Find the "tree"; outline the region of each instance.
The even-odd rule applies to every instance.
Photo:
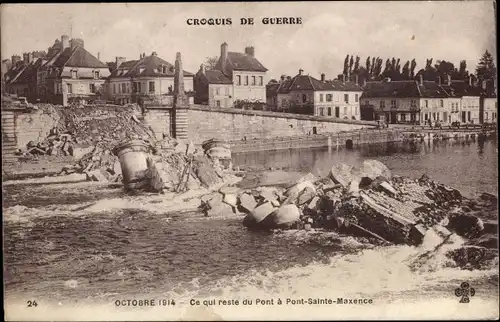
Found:
[[[496,68],[493,57],[489,52],[487,49],[485,52],[480,59],[480,60],[477,67],[476,68],[476,78],[480,81],[496,78]]]
[[[458,74],[459,79],[464,79],[468,76],[467,65],[465,60],[461,60],[463,61],[460,61],[460,65],[459,69]]]
[[[349,67],[348,71],[349,69],[349,74],[352,74],[352,70],[354,62],[353,56],[351,55],[349,63]]]
[[[402,72],[402,79],[405,80],[410,80],[410,61],[408,61],[403,65]]]
[[[353,71],[357,73],[359,69],[359,67],[360,57],[358,56],[357,55],[355,61]]]
[[[371,59],[369,55],[366,60],[366,70],[369,72],[367,73],[371,73]]]
[[[207,57],[205,60],[204,65],[205,69],[210,70],[216,69],[215,68],[217,63],[219,59],[217,56],[212,56],[214,57]]]
[[[413,59],[412,60],[410,66],[410,79],[414,79],[415,77],[415,69],[417,65],[415,58]]]
[[[343,74],[347,74],[349,67],[349,55],[347,55],[344,61],[344,65]]]

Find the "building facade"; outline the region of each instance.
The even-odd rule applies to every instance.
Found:
[[[490,97],[485,97],[483,100],[483,122],[486,123],[497,123],[498,111],[497,98],[492,96]]]
[[[302,68],[295,77],[288,79],[282,78],[278,84],[269,84],[268,89],[267,99],[277,111],[347,119],[360,119],[360,98],[362,94],[362,88],[354,82],[337,80],[329,81],[325,81],[325,74],[321,74],[321,81],[309,75],[304,75]]]
[[[116,57],[116,64],[115,68],[111,73],[106,84],[107,100],[120,105],[131,103],[140,103],[144,101],[160,101],[165,104],[170,105],[173,101],[174,80],[175,68],[173,65],[159,57],[155,51],[149,56],[141,54],[139,60],[126,61],[124,57]],[[192,104],[193,84],[193,74],[183,70],[184,76],[184,88],[186,93],[191,94],[191,102]]]
[[[194,77],[194,86],[195,90],[194,103],[199,104],[206,105],[213,108],[229,108],[233,107],[234,86],[231,79],[218,70],[205,70],[204,65],[201,65],[199,70]]]
[[[256,59],[254,47],[246,47],[244,53],[234,52],[229,52],[227,43],[222,43],[221,48],[220,56],[215,69],[220,71],[233,82],[233,95],[232,99],[234,103],[242,102],[257,103],[266,104],[266,85],[268,81],[267,76],[267,69]]]

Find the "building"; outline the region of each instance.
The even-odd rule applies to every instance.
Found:
[[[458,106],[458,108],[455,103],[455,108],[452,114],[451,122],[458,122],[462,124],[481,124],[481,115],[480,110],[481,96],[484,94],[481,88],[474,86],[472,82],[472,78],[468,78],[467,80],[452,80],[448,75],[448,81],[443,86],[452,96],[460,99]]]
[[[272,87],[268,100],[272,101],[276,101],[277,110],[285,112],[348,119],[360,119],[360,98],[362,94],[362,88],[355,82],[340,80],[335,80],[325,81],[325,74],[321,74],[321,81],[309,75],[304,75],[301,68],[295,77],[289,79],[281,78],[279,85],[276,89]],[[271,97],[275,91],[277,97]]]
[[[284,79],[284,76],[283,79],[279,82],[274,83],[270,83],[266,85],[266,108],[272,111],[277,111],[278,109],[278,91]]]
[[[159,57],[156,52],[152,52],[152,54],[148,56],[141,54],[138,60],[132,60],[128,61],[123,57],[116,57],[115,69],[111,72],[106,85],[107,99],[117,104],[140,103],[146,101],[161,101],[171,105],[173,97],[175,66]],[[191,96],[189,101],[193,102],[193,74],[183,70],[184,80],[184,88],[186,93]]]
[[[424,81],[422,75],[418,81],[413,80],[403,81],[391,81],[390,77],[378,82],[367,82],[364,88],[362,99],[362,104],[365,108],[372,107],[376,118],[374,119],[383,120],[391,124],[422,124],[429,121],[434,122],[436,121],[448,123],[452,121],[451,114],[460,104],[460,98],[450,95],[439,83],[430,81]]]
[[[496,95],[492,94],[488,97],[484,97],[483,100],[483,107],[484,105],[483,119],[481,123],[497,123],[498,111],[497,99]]]
[[[194,77],[194,85],[195,91],[194,104],[201,104],[216,108],[228,108],[233,107],[233,92],[234,88],[233,83],[229,77],[225,75],[219,70],[205,70],[204,65],[201,65],[199,70]]]
[[[255,56],[255,47],[246,47],[244,53],[234,52],[229,52],[227,43],[222,43],[221,48],[220,56],[215,68],[220,71],[233,82],[233,101],[237,104],[241,102],[259,103],[264,104],[266,101],[266,96],[267,70],[259,61]]]
[[[21,61],[21,57],[16,55],[12,56],[12,59],[15,63],[4,76],[6,83],[6,91],[11,94],[15,94],[19,97],[26,97],[30,102],[34,102],[38,99],[37,90],[37,72],[41,66],[46,55],[45,52],[40,52],[35,51],[23,54],[23,58]]]

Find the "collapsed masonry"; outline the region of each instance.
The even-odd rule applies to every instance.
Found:
[[[325,229],[365,238],[378,245],[398,244],[419,245],[428,231],[438,229],[445,241],[455,234],[468,240],[464,247],[449,252],[447,256],[453,259],[457,266],[468,268],[478,268],[486,262],[498,257],[497,221],[484,221],[478,217],[495,219],[497,215],[497,197],[484,193],[476,201],[463,197],[459,191],[429,179],[426,175],[417,180],[396,176],[382,163],[374,160],[366,160],[360,170],[344,164],[335,165],[327,178],[318,178],[311,174],[305,176],[287,188],[273,187],[262,187],[255,189],[243,190],[233,187],[226,187],[217,194],[208,195],[203,198],[201,207],[207,214],[228,211],[245,214],[243,224],[251,230],[292,229]]]

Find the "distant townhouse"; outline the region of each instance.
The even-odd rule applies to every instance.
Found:
[[[12,61],[14,61],[14,65],[12,67],[4,76],[7,83],[7,91],[11,94],[15,94],[20,97],[26,97],[30,102],[34,102],[38,99],[37,86],[37,72],[42,65],[46,54],[45,52],[40,52],[35,51],[23,54],[23,58],[21,61],[21,57],[16,55],[12,56]]]
[[[451,122],[458,122],[464,124],[468,123],[475,124],[480,124],[481,120],[480,107],[482,92],[481,88],[473,86],[472,77],[467,80],[453,80],[448,76],[445,84],[443,84],[443,88],[449,92],[450,96],[457,97],[459,100],[458,105],[456,102],[452,115]]]
[[[232,80],[227,76],[223,74],[221,70],[205,70],[205,66],[202,64],[199,69],[194,78],[194,84],[195,92],[194,103],[199,104],[208,105],[209,107],[222,108],[228,108],[233,107],[233,92],[234,88]]]
[[[116,57],[116,65],[108,79],[107,86],[107,99],[117,104],[138,103],[151,100],[166,102],[173,102],[174,78],[175,70],[175,66],[159,57],[156,52],[152,52],[152,54],[148,56],[141,54],[138,60],[132,60],[128,61],[123,57]],[[193,84],[193,74],[183,70],[184,80],[184,89],[186,93],[191,95],[190,100],[192,104]]]
[[[34,86],[36,89],[36,96],[39,101],[65,105],[78,101],[91,102],[101,98],[103,93],[103,86],[110,73],[108,67],[98,59],[85,50],[83,40],[74,38],[70,40],[68,36],[63,35],[60,41],[56,40],[53,45],[49,48],[47,56],[38,60],[39,67],[34,66],[36,70],[33,74]]]
[[[483,122],[480,123],[497,123],[498,111],[498,100],[495,94],[493,93],[485,97],[483,102],[484,106],[484,114]]]
[[[391,124],[422,124],[425,122],[434,122],[436,121],[448,123],[452,121],[451,115],[455,108],[460,106],[460,98],[452,97],[440,84],[430,81],[424,81],[421,76],[418,81],[413,80],[405,81],[393,81],[389,78],[379,82],[367,82],[364,88],[362,99],[363,106],[372,106],[376,119],[383,120]]]
[[[351,119],[360,119],[360,98],[362,94],[362,88],[355,82],[340,80],[325,81],[325,74],[321,74],[321,81],[309,75],[304,75],[301,68],[298,74],[294,77],[290,79],[282,79],[276,89],[273,87],[270,96],[276,91],[276,98],[267,98],[272,101],[276,101],[278,111],[336,118]]]
[[[221,48],[220,56],[215,69],[221,71],[223,75],[229,78],[232,82],[234,87],[232,101],[236,102],[242,101],[246,102],[261,103],[266,103],[266,96],[267,70],[255,56],[255,47],[246,47],[244,53],[234,52],[229,52],[227,43],[222,43]]]

